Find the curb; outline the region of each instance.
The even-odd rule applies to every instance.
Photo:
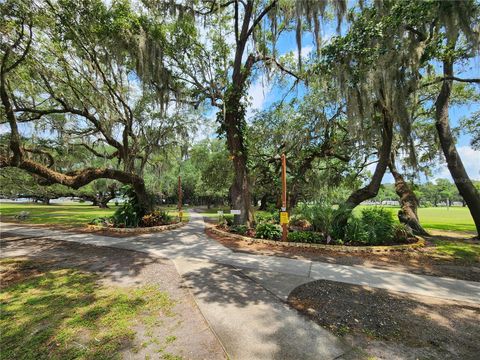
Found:
[[[148,233],[159,232],[176,229],[181,227],[187,224],[187,222],[180,222],[172,224],[151,227],[139,228],[118,228],[108,227],[96,225],[90,225],[86,226],[90,229],[103,231],[103,230],[115,232],[120,233],[126,233],[141,234]]]
[[[213,226],[207,228],[215,234],[245,241],[252,243],[255,243],[271,245],[287,247],[292,247],[309,248],[335,251],[348,253],[353,252],[383,253],[388,252],[407,251],[426,246],[423,238],[417,236],[418,240],[416,243],[402,245],[380,246],[356,246],[334,245],[329,245],[308,243],[286,242],[247,237],[237,234],[233,234],[219,229]]]

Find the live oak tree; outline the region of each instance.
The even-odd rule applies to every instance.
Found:
[[[225,135],[232,161],[235,175],[230,191],[232,207],[241,210],[241,214],[235,216],[235,223],[249,223],[253,220],[251,205],[251,192],[246,135],[246,110],[248,106],[247,91],[256,68],[263,67],[268,74],[273,68],[292,77],[297,75],[278,61],[275,45],[280,35],[295,28],[298,49],[301,49],[301,36],[305,26],[311,28],[320,48],[320,19],[324,14],[328,2],[261,0],[239,0],[227,1],[205,0],[197,2],[184,1],[176,4],[176,13],[184,20],[182,29],[189,29],[187,37],[182,37],[177,44],[185,49],[184,56],[172,57],[170,61],[178,68],[177,79],[187,84],[199,101],[206,100],[219,109],[217,116],[220,127],[219,132]],[[333,1],[334,8],[340,20],[346,9],[346,1]],[[148,2],[147,6],[155,12],[157,22],[164,8],[157,2]],[[193,22],[195,28],[201,28],[197,33],[190,27]],[[198,41],[198,32],[203,36],[204,42]],[[189,42],[188,46],[184,47],[185,42]]]
[[[448,43],[449,31],[456,34],[463,33],[468,45],[464,52],[464,57],[473,53],[469,50],[475,42],[475,33],[477,7],[473,1],[455,2],[414,2],[404,3],[385,1],[378,1],[351,15],[352,24],[346,36],[336,38],[323,51],[323,64],[330,64],[347,101],[347,112],[351,119],[357,120],[357,128],[366,143],[373,141],[378,143],[378,161],[371,180],[365,187],[353,192],[343,206],[347,209],[352,209],[360,203],[376,195],[387,167],[391,164],[391,171],[398,175],[395,164],[391,162],[394,134],[399,134],[407,156],[411,158],[414,167],[416,154],[414,145],[410,109],[414,107],[416,93],[420,86],[426,86],[423,81],[426,74],[430,74],[433,67],[432,61],[439,57],[438,54],[452,54],[441,49],[452,49]],[[452,137],[445,128],[445,110],[442,122],[438,120],[440,111],[437,110],[437,129],[444,129],[438,132],[445,153],[445,144],[449,143],[450,154],[457,160],[454,167],[458,170],[465,193],[471,203],[476,203],[476,195],[464,171],[459,170],[459,157],[452,155]],[[440,94],[447,95],[445,83],[454,80],[453,73],[433,80],[433,84],[442,81],[444,90]],[[398,186],[399,196],[414,195],[406,186]],[[365,124],[377,124],[379,131],[375,133],[365,131]],[[406,222],[419,223],[414,211],[403,213],[410,217]],[[405,202],[406,209],[414,210],[415,198]],[[444,96],[437,98],[436,105],[445,100]],[[454,78],[459,81],[478,80]],[[447,9],[453,11],[451,16],[447,14]],[[402,183],[401,178],[397,176],[398,184]],[[319,69],[324,70],[329,68],[320,66]]]
[[[2,123],[8,124],[10,132],[9,148],[3,148],[0,163],[1,167],[12,166],[25,170],[42,178],[44,183],[51,184],[57,183],[77,189],[97,179],[106,178],[132,185],[143,208],[147,210],[151,206],[142,175],[144,169],[154,151],[171,143],[184,128],[179,117],[167,112],[168,102],[164,96],[159,96],[159,91],[141,83],[137,75],[142,64],[128,56],[128,51],[121,51],[128,46],[132,37],[139,28],[137,21],[123,2],[108,8],[100,1],[79,4],[71,1],[53,2],[47,0],[28,4],[22,1],[9,1],[1,4],[0,10],[5,21],[2,25],[2,51],[0,61],[0,92],[2,103]],[[66,149],[80,146],[104,161],[103,166],[80,168],[76,166],[60,170],[54,168],[54,157],[45,150],[24,145],[22,133],[29,133],[39,138],[52,136],[62,140]],[[166,78],[165,71],[158,70],[161,74],[156,79]]]
[[[442,149],[451,175],[458,190],[465,201],[469,209],[476,226],[477,234],[480,234],[480,194],[468,176],[455,144],[456,142],[449,123],[449,107],[452,91],[453,82],[458,81],[474,83],[480,83],[480,78],[472,79],[467,79],[455,76],[454,63],[477,56],[478,56],[480,40],[480,4],[473,0],[456,3],[450,2],[437,2],[435,9],[435,19],[438,23],[439,36],[442,36],[441,47],[437,57],[443,63],[443,75],[435,80],[443,83],[435,103],[435,124]]]

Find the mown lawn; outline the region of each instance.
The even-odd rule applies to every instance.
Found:
[[[162,292],[152,285],[135,288],[106,287],[99,284],[97,275],[91,273],[70,268],[58,269],[43,268],[30,260],[2,259],[0,263],[2,271],[10,280],[0,293],[0,324],[2,332],[0,339],[1,359],[115,359],[120,357],[119,350],[135,347],[136,326],[159,326],[151,322],[159,313],[172,317],[174,302],[166,292]],[[30,275],[21,278],[17,277],[28,270]]]
[[[429,207],[427,208],[419,208],[418,212],[421,223],[426,229],[462,231],[475,231],[475,225],[467,207],[451,207],[447,209],[446,207]],[[390,210],[394,215],[395,219],[397,218],[397,213],[400,207],[382,206],[386,209]],[[354,211],[360,212],[362,208],[369,207],[367,206],[360,206]]]
[[[113,204],[109,204],[110,209],[101,209],[88,204],[80,204],[76,203],[68,204],[58,204],[44,205],[32,203],[0,203],[0,214],[5,221],[12,220],[23,211],[28,212],[30,216],[23,222],[33,224],[45,224],[73,226],[83,226],[98,217],[108,217],[112,215],[117,207]],[[165,210],[172,216],[176,217],[178,214],[174,207],[161,207]],[[183,220],[188,220],[188,211],[184,210]]]
[[[431,242],[435,244],[435,250],[436,254],[449,257],[456,259],[461,259],[470,262],[480,262],[480,245],[467,242],[463,241],[445,240],[437,239],[430,239]]]

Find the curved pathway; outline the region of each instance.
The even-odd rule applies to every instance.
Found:
[[[187,287],[193,294],[203,314],[225,347],[228,354],[234,359],[331,359],[348,357],[349,347],[327,331],[301,315],[284,303],[290,291],[299,285],[313,280],[324,279],[453,300],[480,302],[480,283],[467,281],[374,269],[360,266],[347,266],[304,260],[233,252],[205,235],[202,215],[190,210],[190,223],[178,229],[158,234],[145,234],[124,238],[116,238],[91,234],[81,234],[2,223],[1,230],[22,235],[121,248],[144,252],[159,257],[165,257],[173,260]]]

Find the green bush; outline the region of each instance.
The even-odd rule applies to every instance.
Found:
[[[323,233],[325,237],[330,236],[335,238],[339,236],[339,234],[343,233],[339,227],[338,221],[340,212],[344,210],[337,209],[328,201],[311,204],[304,204],[297,209],[298,216],[307,220],[311,225],[314,231]]]
[[[248,229],[249,228],[245,225],[238,225],[230,227],[230,231],[237,234],[244,235],[247,233]]]
[[[350,216],[347,223],[344,234],[344,241],[352,244],[361,245],[381,245],[391,243],[395,237],[395,226],[393,216],[391,212],[382,208],[372,207],[363,209],[360,217]]]
[[[264,239],[277,240],[281,238],[282,232],[281,227],[278,225],[273,224],[269,223],[261,223],[256,226],[256,237],[258,237]]]
[[[145,214],[145,210],[140,205],[137,197],[135,192],[131,186],[127,185],[121,188],[120,190],[123,196],[127,199],[117,208],[112,217],[113,224],[117,227],[137,227]]]
[[[289,232],[288,236],[288,240],[289,242],[310,243],[323,243],[324,241],[324,237],[320,234],[315,232],[309,231],[296,231],[292,232]]]
[[[364,225],[365,230],[368,234],[368,243],[371,245],[379,245],[389,243],[393,240],[394,236],[394,221],[393,216],[391,212],[383,208],[372,207],[370,208],[364,208],[361,213],[362,215],[362,221]]]
[[[348,220],[347,225],[345,229],[344,241],[349,242],[354,244],[367,245],[369,237],[369,233],[365,229],[364,223],[361,218],[356,217],[352,216]]]
[[[254,214],[255,222],[256,223],[258,224],[263,223],[272,223],[276,220],[275,219],[274,213],[266,212],[257,212]]]
[[[408,239],[414,236],[413,235],[411,228],[404,224],[400,223],[399,224],[395,224],[393,228],[394,235],[393,236],[395,241],[401,243],[406,243],[410,240]]]

